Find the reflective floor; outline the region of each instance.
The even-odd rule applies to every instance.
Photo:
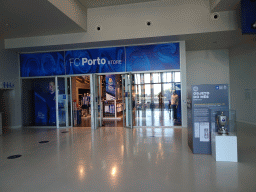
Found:
[[[155,108],[157,109],[152,109],[136,110],[135,115],[135,125],[138,126],[179,126],[181,125],[181,121],[179,117],[177,120],[174,120],[173,117],[173,110],[163,109]]]
[[[132,130],[124,128],[108,127],[92,130],[88,128],[79,127],[71,129],[30,129],[16,130],[0,136],[0,191],[6,192],[37,191],[55,192],[58,191],[87,191],[91,192],[106,191],[130,192],[141,191],[204,191],[256,191],[256,127],[252,127],[244,124],[239,124],[238,137],[238,145],[239,163],[225,162],[216,162],[211,155],[194,155],[188,147],[187,142],[187,128],[136,128]],[[21,158],[13,159],[7,159],[8,156],[21,154]],[[47,143],[39,144],[40,141],[50,141]]]
[[[173,118],[173,111],[166,109],[161,109],[157,108],[155,109],[135,110],[133,112],[133,118],[136,121],[132,124],[135,126],[140,126],[138,127],[145,126],[153,127],[164,126],[168,127],[175,126],[181,126],[181,122],[180,118],[176,119],[175,121]],[[123,127],[123,117],[121,114],[117,119],[113,118],[103,118],[103,127]],[[88,115],[85,117],[81,117],[81,121],[77,121],[80,123],[75,127],[90,127],[91,125],[91,117],[92,116]]]

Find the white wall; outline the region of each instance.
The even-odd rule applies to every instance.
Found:
[[[231,101],[231,108],[236,110],[236,120],[239,121],[254,124],[256,124],[256,93],[256,55],[255,57],[256,51],[256,45],[254,41],[254,44],[246,44],[237,46],[230,49],[230,79],[231,95],[230,93]],[[251,98],[246,99],[245,92],[246,88],[251,94]]]
[[[186,52],[187,66],[187,93],[191,93],[191,86],[193,85],[206,84],[229,84],[229,51],[225,49],[221,50],[212,50],[194,51],[190,51]]]
[[[1,90],[1,109],[4,114],[3,121],[7,127],[8,128],[17,128],[21,127],[21,92],[19,78],[18,54],[14,52],[8,50],[4,50],[3,41],[0,41],[0,82],[10,82],[14,83],[15,86],[13,90]]]
[[[86,33],[67,34],[26,38],[8,39],[5,40],[6,45],[6,49],[28,47],[35,47],[55,45],[77,44],[106,41],[111,41],[129,39],[164,37],[173,37],[182,35],[203,33],[223,31],[229,31],[237,29],[236,15],[235,11],[224,11],[219,13],[220,17],[216,20],[212,19],[212,14],[210,11],[209,0],[189,0],[163,1],[155,1],[117,6],[114,6],[88,9],[87,15],[88,25],[88,29]],[[183,39],[173,39],[170,41],[179,41]],[[151,21],[151,26],[147,25],[147,21]],[[97,30],[97,26],[102,29]]]

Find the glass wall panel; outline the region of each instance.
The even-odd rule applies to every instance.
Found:
[[[154,100],[155,108],[159,108],[159,103],[161,95],[161,84],[153,84],[154,94]]]
[[[135,91],[137,106],[136,104],[135,118],[136,126],[172,126],[181,125],[181,104],[180,99],[181,95],[180,72],[174,71],[169,72],[151,73],[145,73],[135,74],[135,87],[136,87]],[[175,92],[177,100],[175,108],[172,105],[172,101],[174,101]]]
[[[163,75],[163,82],[167,82],[168,83],[172,82],[173,74],[172,72],[164,72]]]
[[[180,82],[180,72],[175,72],[174,77],[174,82]]]
[[[150,108],[151,98],[151,87],[150,89],[151,85],[149,84],[145,84],[145,100],[146,108]]]
[[[144,73],[144,83],[150,83],[150,73],[146,73],[145,75]]]
[[[160,83],[161,82],[160,73],[153,73],[153,83]]]
[[[164,102],[163,100],[164,104],[164,108],[166,109],[170,109],[171,97],[173,88],[173,84],[171,83],[166,83],[164,84],[163,85],[163,92]]]

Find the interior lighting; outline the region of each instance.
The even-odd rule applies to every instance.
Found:
[[[117,168],[115,167],[113,167],[111,172],[112,176],[115,176],[117,171]]]
[[[256,20],[253,24],[252,22],[251,28],[252,26],[252,29],[256,29]]]

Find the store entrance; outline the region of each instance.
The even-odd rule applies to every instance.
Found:
[[[167,127],[180,126],[182,125],[181,112],[181,92],[180,71],[171,71],[169,72],[159,72],[137,73],[131,74],[131,73],[107,75],[95,75],[95,90],[96,100],[95,113],[96,127],[141,127],[145,126],[150,127]]]
[[[133,119],[133,110],[135,106],[132,103],[132,88],[133,75],[129,74],[114,74],[112,75],[95,75],[95,94],[97,98],[95,102],[97,103],[95,117],[96,115],[96,127],[125,127],[132,128],[134,124]]]
[[[171,71],[169,72],[160,72],[144,73],[140,73],[134,74],[135,115],[135,126],[165,127],[172,126],[181,126],[181,92],[180,71]]]
[[[71,77],[72,91],[72,105],[73,127],[91,127],[91,100],[90,81],[90,76],[88,75],[83,75],[81,76],[75,76]]]

